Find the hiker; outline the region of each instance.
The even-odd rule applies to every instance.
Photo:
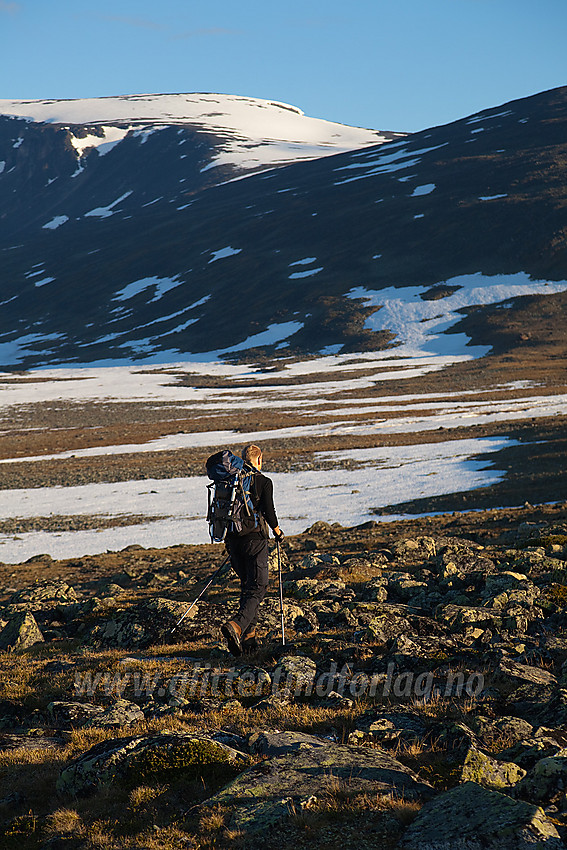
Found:
[[[242,524],[242,530],[238,532],[230,531],[226,534],[225,545],[231,560],[231,564],[240,579],[240,603],[237,615],[221,627],[221,631],[227,642],[228,648],[233,655],[237,656],[244,652],[252,651],[257,648],[255,632],[259,606],[265,595],[268,584],[268,549],[269,527],[278,541],[284,537],[283,533],[279,527],[273,501],[273,482],[261,473],[262,463],[262,450],[254,445],[249,445],[243,450],[242,457],[246,465],[254,471],[250,493],[256,516],[245,517]]]

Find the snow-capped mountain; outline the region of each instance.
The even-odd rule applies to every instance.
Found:
[[[196,94],[142,95],[75,100],[18,101],[0,100],[0,115],[24,120],[29,126],[18,123],[19,135],[13,139],[13,151],[30,143],[29,135],[38,129],[37,125],[50,125],[57,131],[56,138],[70,153],[74,153],[76,162],[75,177],[93,163],[89,155],[96,151],[100,158],[122,143],[128,140],[131,154],[145,144],[152,135],[173,129],[173,140],[177,149],[169,144],[168,153],[173,160],[195,160],[195,146],[199,149],[200,173],[218,170],[199,181],[201,185],[222,182],[228,173],[233,176],[376,144],[403,135],[347,126],[306,116],[296,106],[258,99],[226,95]],[[5,159],[5,168],[18,167],[21,153]],[[152,147],[160,149],[156,138]]]
[[[0,364],[15,366],[164,357],[239,355],[252,347],[257,353],[357,350],[411,343],[408,327],[445,339],[465,311],[533,293],[562,292],[567,273],[563,154],[567,125],[567,89],[563,88],[490,109],[460,121],[407,136],[352,129],[307,118],[293,107],[243,98],[197,95],[115,98],[88,101],[0,102],[0,251]]]

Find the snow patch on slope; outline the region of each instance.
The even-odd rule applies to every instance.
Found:
[[[80,137],[71,133],[70,138],[72,144],[80,157],[89,149],[96,148],[100,156],[104,155],[117,145],[127,135],[129,128],[106,126],[102,125],[101,129],[102,135],[94,134],[88,134],[84,137]]]
[[[457,276],[444,282],[450,287],[460,287],[457,291],[442,299],[433,301],[424,300],[419,296],[427,291],[427,287],[391,287],[371,291],[359,286],[349,292],[349,298],[364,299],[365,306],[377,306],[381,308],[366,320],[365,327],[375,331],[386,330],[395,333],[400,347],[395,351],[409,355],[433,353],[438,355],[455,356],[466,354],[481,357],[491,349],[486,346],[469,347],[469,338],[464,334],[444,334],[463,317],[458,311],[472,306],[502,303],[512,298],[528,295],[549,295],[567,291],[567,282],[533,281],[524,271],[512,275],[486,276],[481,273]]]

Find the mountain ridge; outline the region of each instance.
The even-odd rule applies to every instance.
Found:
[[[505,276],[524,273],[528,280],[567,280],[567,229],[564,225],[567,88],[560,88],[491,108],[455,122],[375,146],[289,165],[203,190],[180,189],[178,173],[146,173],[138,186],[118,155],[125,140],[103,157],[115,170],[100,186],[97,206],[86,174],[79,174],[69,206],[51,207],[49,220],[28,225],[22,248],[4,241],[2,287],[5,314],[0,340],[9,346],[22,339],[16,361],[24,366],[158,356],[174,359],[188,355],[242,355],[247,348],[270,356],[286,347],[289,354],[381,348],[392,343],[392,333],[373,331],[367,321],[380,308],[352,295],[359,287],[369,291],[416,286],[416,298],[465,275]],[[254,304],[254,314],[242,309],[243,298]],[[76,292],[77,268],[81,277],[81,293]],[[142,146],[149,152],[153,143],[151,135]],[[155,197],[159,187],[171,195]],[[438,298],[441,311],[449,301]],[[169,149],[179,140],[167,138]]]

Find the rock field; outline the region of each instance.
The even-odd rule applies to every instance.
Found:
[[[165,847],[360,847],[510,850],[567,847],[567,504],[451,514],[351,528],[319,522],[302,534],[286,538],[282,551],[285,639],[282,643],[275,549],[271,557],[271,586],[260,616],[261,645],[255,652],[234,659],[225,649],[218,629],[237,604],[235,579],[226,573],[176,629],[176,624],[223,556],[222,546],[178,546],[162,551],[133,546],[121,552],[64,561],[39,556],[20,566],[1,565],[0,652],[0,834],[6,848]]]

